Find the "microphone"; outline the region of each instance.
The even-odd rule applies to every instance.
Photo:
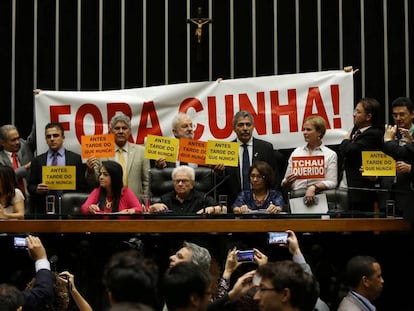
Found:
[[[208,191],[204,194],[203,199],[203,214],[205,214],[206,202],[206,197],[213,192],[221,185],[227,180],[230,178],[230,175],[225,175],[223,179],[220,182],[215,185]]]

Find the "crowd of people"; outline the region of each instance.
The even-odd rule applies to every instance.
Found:
[[[83,163],[80,155],[65,148],[64,143],[65,138],[63,126],[59,123],[50,123],[45,126],[45,139],[49,149],[44,153],[36,156],[33,134],[23,141],[14,125],[3,125],[0,129],[0,165],[14,169],[14,173],[4,167],[0,171],[0,186],[2,190],[0,200],[0,218],[23,219],[25,211],[44,215],[46,196],[56,196],[56,203],[68,191],[90,193],[80,211],[85,214],[118,213],[132,214],[145,212],[154,213],[170,212],[175,213],[198,213],[219,214],[224,212],[247,213],[258,211],[270,213],[289,212],[289,198],[303,197],[305,204],[311,206],[315,204],[317,195],[327,190],[347,189],[350,210],[372,212],[377,201],[382,207],[385,200],[394,200],[397,213],[410,220],[414,219],[414,213],[407,207],[414,196],[412,161],[414,149],[413,144],[414,127],[413,122],[414,110],[412,100],[401,96],[392,102],[393,125],[379,125],[380,103],[373,98],[363,98],[357,102],[353,115],[354,127],[347,133],[336,151],[324,145],[323,138],[327,130],[326,121],[319,115],[311,115],[304,121],[303,128],[304,145],[294,149],[287,160],[269,143],[253,136],[254,128],[254,118],[248,111],[238,111],[233,117],[233,130],[237,137],[234,141],[239,144],[239,159],[237,167],[221,165],[210,166],[214,171],[218,186],[217,193],[227,195],[228,206],[225,210],[217,204],[216,197],[196,189],[195,172],[199,164],[191,163],[167,162],[165,158],[150,160],[144,157],[145,146],[130,143],[131,119],[123,113],[116,114],[109,122],[109,132],[115,136],[115,156],[111,158],[90,157]],[[382,151],[396,159],[396,177],[383,177],[363,176],[362,151]],[[74,166],[76,170],[76,190],[51,190],[42,179],[42,167],[55,165],[62,166]],[[174,185],[173,191],[162,195],[161,201],[155,202],[145,211],[141,205],[143,198],[151,195],[150,168],[164,169],[173,166],[171,179]],[[294,164],[300,157],[323,158],[323,176],[306,177],[300,174]],[[172,121],[172,132],[176,138],[194,138],[194,124],[189,114],[179,113]]]
[[[254,137],[254,118],[248,111],[239,111],[234,115],[233,128],[239,148],[239,159],[237,168],[220,165],[211,166],[217,176],[218,193],[227,195],[228,205],[225,210],[211,194],[199,191],[196,187],[195,173],[199,165],[192,163],[168,162],[163,158],[151,161],[144,157],[144,147],[130,142],[131,120],[124,114],[117,114],[110,121],[109,133],[115,136],[115,156],[110,158],[89,157],[84,164],[80,155],[65,148],[63,125],[53,122],[46,125],[44,134],[48,150],[38,156],[32,135],[23,141],[14,125],[3,125],[0,130],[0,219],[24,219],[26,213],[45,214],[46,196],[55,196],[57,203],[66,192],[90,193],[80,208],[82,214],[120,214],[121,218],[131,214],[152,213],[219,214],[228,212],[239,214],[260,212],[275,214],[289,211],[287,207],[290,197],[302,197],[306,205],[311,206],[316,203],[316,195],[339,187],[348,190],[349,207],[358,211],[373,211],[375,202],[382,200],[395,200],[397,212],[410,221],[414,221],[414,213],[409,207],[414,195],[413,145],[414,133],[414,107],[411,100],[405,97],[394,100],[392,104],[393,124],[379,125],[380,104],[373,98],[363,98],[358,101],[353,114],[354,126],[346,135],[336,151],[324,145],[323,140],[327,127],[325,120],[317,115],[308,117],[303,124],[304,145],[295,148],[287,159],[269,143]],[[234,272],[243,265],[238,256],[240,249],[230,248],[221,274],[219,268],[214,269],[214,260],[207,249],[190,242],[184,242],[183,247],[170,257],[170,265],[166,272],[160,272],[153,261],[134,251],[113,255],[102,274],[111,310],[329,310],[329,306],[321,299],[318,282],[301,252],[295,233],[288,230],[288,242],[285,246],[293,256],[291,260],[270,262],[265,254],[254,247],[252,262],[258,266],[234,279]],[[52,274],[43,245],[37,237],[29,236],[27,242],[29,252],[36,263],[36,275],[24,291],[7,284],[0,285],[0,310],[42,310],[40,305],[57,306],[63,311],[70,298],[80,310],[92,310],[91,306],[77,289],[74,275],[67,271]],[[372,256],[360,255],[349,260],[345,273],[349,291],[340,303],[337,310],[375,310],[375,301],[381,293],[384,281],[379,263]],[[391,178],[363,176],[362,151],[382,151],[396,160],[396,176]],[[50,190],[42,176],[44,166],[74,166],[76,173],[76,190]],[[141,198],[151,195],[150,168],[164,169],[171,166],[173,190],[164,194],[146,210]],[[295,173],[294,161],[299,157],[323,157],[324,177],[306,178]],[[189,115],[181,113],[173,119],[172,132],[176,138],[194,138],[194,125]],[[379,197],[378,189],[387,189],[386,196]],[[57,297],[62,300],[52,302]]]
[[[247,260],[241,256],[242,251],[235,246],[229,249],[222,269],[207,248],[192,242],[184,241],[181,248],[169,257],[170,265],[163,271],[153,258],[146,256],[144,250],[132,249],[120,250],[110,254],[100,276],[105,293],[105,305],[102,310],[126,310],[159,311],[190,310],[197,311],[216,310],[221,311],[230,310],[234,311],[253,310],[279,311],[302,310],[316,311],[343,310],[375,310],[375,303],[383,290],[384,280],[380,264],[374,257],[367,255],[356,255],[349,258],[342,281],[348,287],[348,291],[338,298],[337,306],[329,305],[320,298],[320,286],[300,248],[299,239],[293,231],[287,230],[287,241],[277,247],[286,248],[292,257],[274,261],[257,248],[252,248],[252,257]],[[39,237],[30,235],[25,238],[29,254],[35,263],[35,275],[22,290],[12,283],[0,283],[0,310],[8,311],[25,310],[71,310],[90,311],[94,308],[77,288],[78,284],[73,274],[68,271],[56,272],[52,270],[52,259],[48,259],[46,249]]]

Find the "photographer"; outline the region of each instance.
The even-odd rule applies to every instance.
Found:
[[[30,257],[35,261],[36,281],[31,289],[22,291],[23,297],[23,310],[37,310],[38,307],[48,302],[53,296],[54,292],[53,288],[55,279],[50,267],[50,262],[48,261],[46,251],[40,239],[37,237],[29,235],[26,239],[27,247]],[[0,301],[5,298],[2,296],[7,294],[7,291],[0,291]]]

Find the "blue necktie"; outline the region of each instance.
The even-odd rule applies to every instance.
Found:
[[[358,129],[353,135],[352,140],[353,141],[355,141],[361,134],[361,130]]]
[[[55,200],[56,204],[59,204],[60,198],[61,198],[63,194],[63,190],[54,190],[50,192],[54,194],[52,195],[55,195]],[[59,153],[56,151],[55,151],[52,156],[52,161],[51,165],[54,166],[58,166],[58,159]],[[57,207],[59,206],[57,205],[56,205]]]
[[[243,190],[250,190],[250,183],[249,176],[250,162],[249,157],[248,146],[247,144],[243,144],[243,149],[242,174]]]
[[[54,152],[52,156],[52,161],[51,165],[53,166],[57,166],[58,164],[58,152]]]

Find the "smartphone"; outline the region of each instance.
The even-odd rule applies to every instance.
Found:
[[[25,237],[14,237],[14,247],[17,249],[27,249],[28,245],[27,247],[27,241]]]
[[[288,242],[288,233],[286,232],[269,232],[268,235],[268,243],[271,244],[287,244]]]
[[[237,254],[237,260],[240,262],[253,262],[254,260],[254,250],[246,250],[242,251],[238,251]]]

